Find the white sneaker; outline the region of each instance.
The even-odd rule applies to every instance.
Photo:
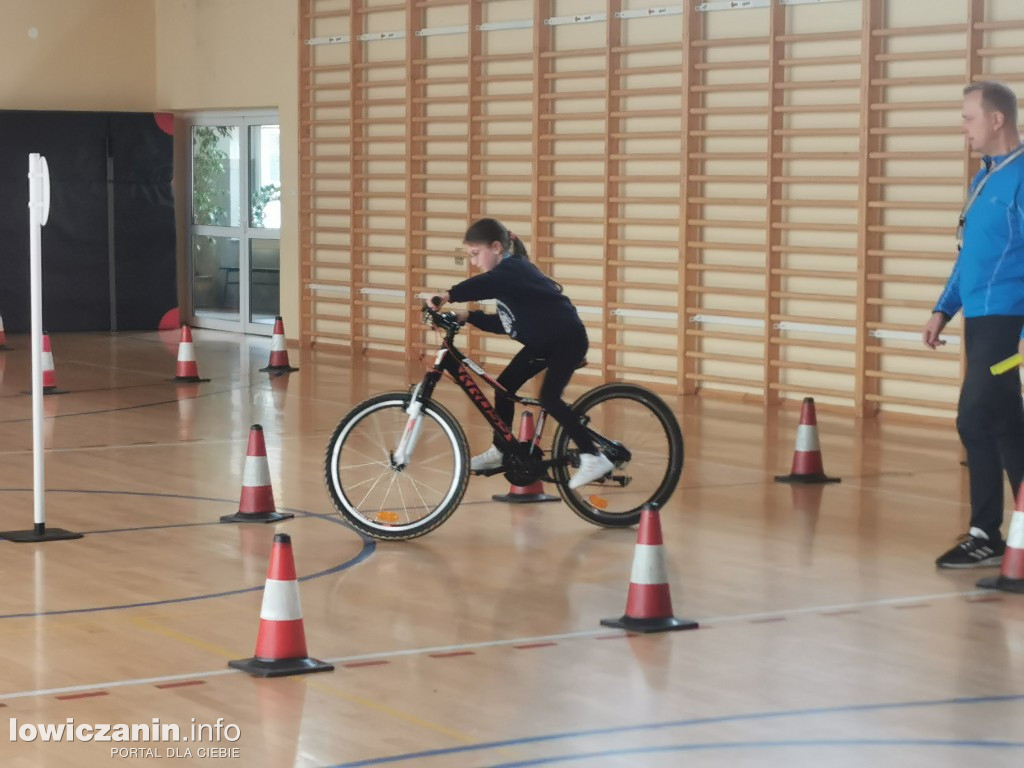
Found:
[[[582,453],[580,457],[580,467],[567,484],[570,489],[575,489],[599,479],[610,472],[614,467],[614,463],[602,454]]]
[[[503,465],[503,455],[502,451],[493,445],[485,452],[472,457],[470,467],[471,471],[481,471],[499,468]]]

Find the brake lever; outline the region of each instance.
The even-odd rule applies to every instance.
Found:
[[[434,320],[435,311],[430,308],[426,302],[424,302],[421,307],[421,313],[425,324],[431,327],[436,327]]]

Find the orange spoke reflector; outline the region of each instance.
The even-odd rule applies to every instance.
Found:
[[[595,495],[591,495],[587,500],[594,508],[599,509],[606,509],[608,506],[608,502],[605,498]]]
[[[399,516],[397,513],[390,511],[382,511],[377,513],[376,520],[379,522],[390,524],[397,524],[399,521]]]

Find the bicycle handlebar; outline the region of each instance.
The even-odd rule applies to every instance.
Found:
[[[457,319],[454,312],[440,312],[430,306],[424,302],[421,310],[426,323],[431,326],[445,331],[446,341],[451,342],[462,326]]]

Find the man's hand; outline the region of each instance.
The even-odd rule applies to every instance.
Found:
[[[454,314],[457,320],[460,324],[464,324],[467,321],[469,312],[466,310],[454,310]],[[1021,343],[1024,344],[1024,341]]]
[[[934,312],[924,327],[922,337],[924,344],[933,349],[945,344],[945,340],[941,338],[941,334],[947,322],[944,315],[939,312]]]

